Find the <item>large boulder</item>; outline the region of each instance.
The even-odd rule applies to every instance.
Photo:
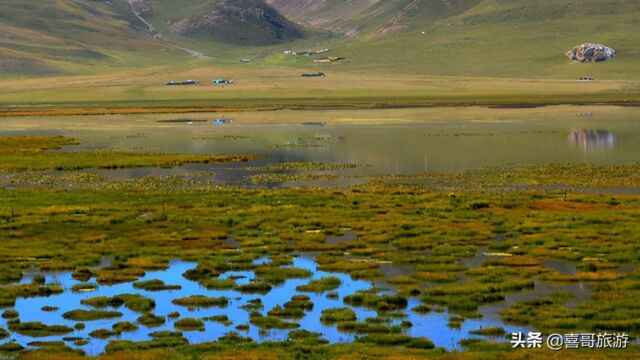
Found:
[[[565,54],[570,60],[577,62],[584,63],[601,62],[609,60],[616,56],[616,50],[606,46],[599,44],[590,43],[586,43],[577,46],[572,49]]]

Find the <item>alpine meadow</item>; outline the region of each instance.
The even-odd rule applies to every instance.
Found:
[[[639,359],[640,355],[640,1],[629,0],[0,0],[0,358],[24,360],[277,359]]]

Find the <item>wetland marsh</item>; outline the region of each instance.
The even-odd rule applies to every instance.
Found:
[[[635,121],[640,115],[639,108],[562,106],[538,109],[426,109],[290,111],[232,113],[38,117],[4,118],[0,130],[1,136],[60,135],[79,141],[77,146],[67,146],[64,150],[73,152],[94,151],[98,152],[159,153],[199,155],[228,154],[260,155],[247,165],[235,162],[221,164],[216,161],[206,164],[141,164],[135,167],[104,170],[86,169],[91,173],[117,180],[134,179],[152,175],[182,175],[220,185],[275,186],[315,185],[344,186],[365,183],[373,176],[413,176],[423,174],[458,174],[492,168],[562,164],[628,165],[637,163],[640,146],[640,125]],[[236,120],[230,124],[216,125],[215,119],[222,117]],[[312,120],[326,122],[326,126],[303,125]]]
[[[320,338],[329,343],[352,342],[363,334],[350,330],[338,320],[323,320],[332,309],[348,310],[355,316],[348,321],[357,321],[363,324],[376,321],[380,325],[377,332],[403,334],[432,339],[435,345],[451,350],[460,348],[459,341],[470,336],[469,332],[489,326],[500,326],[509,331],[523,331],[521,327],[506,326],[498,320],[468,320],[459,328],[448,328],[450,315],[444,310],[422,313],[411,310],[420,304],[419,298],[407,297],[407,303],[395,314],[364,306],[346,305],[343,299],[358,293],[371,293],[394,294],[394,287],[374,289],[369,281],[353,279],[345,274],[319,271],[312,257],[295,257],[285,269],[303,269],[309,271],[306,277],[279,281],[266,293],[256,294],[240,288],[261,278],[253,270],[229,271],[219,275],[220,280],[230,280],[228,284],[199,284],[182,276],[197,268],[197,263],[172,260],[166,270],[149,271],[135,283],[109,284],[100,285],[96,282],[85,282],[74,278],[72,272],[51,273],[45,274],[45,283],[58,284],[64,289],[63,293],[51,296],[19,299],[14,307],[21,323],[40,322],[72,328],[79,322],[64,315],[76,310],[93,311],[99,309],[116,311],[120,314],[110,319],[99,319],[83,322],[87,325],[73,333],[45,335],[22,333],[16,328],[11,319],[0,321],[1,326],[19,331],[11,334],[12,339],[27,345],[36,341],[67,341],[71,347],[80,349],[90,355],[97,355],[103,352],[110,341],[150,341],[159,333],[183,330],[182,337],[192,344],[214,341],[233,330],[257,342],[284,341],[302,330],[321,334]],[[278,309],[292,307],[286,304],[297,298],[303,298],[306,304],[303,310],[273,316],[289,326],[264,325],[254,320],[276,313]],[[125,302],[109,300],[131,293],[154,301],[151,307],[134,308]],[[187,306],[176,303],[175,299],[192,297],[203,296],[213,299],[228,299],[224,302]],[[330,278],[339,279],[329,290],[317,291],[301,288],[312,281]],[[179,318],[198,318],[204,320],[204,328],[181,329]],[[172,289],[145,289],[135,284],[159,280]],[[162,319],[153,325],[145,325],[139,318],[149,312]],[[256,266],[270,266],[270,258],[253,260]],[[35,274],[27,274],[20,283],[29,284],[35,280]],[[105,338],[96,337],[98,330],[115,330]],[[124,323],[134,325],[128,330],[117,330]],[[88,341],[78,343],[78,338]]]
[[[0,350],[38,359],[51,353],[141,357],[148,351],[178,359],[234,352],[277,357],[337,357],[356,351],[363,354],[393,354],[399,346],[409,356],[445,356],[459,349],[461,356],[492,358],[510,351],[522,355],[531,350],[511,350],[507,338],[511,331],[574,332],[618,331],[636,338],[639,334],[640,191],[640,129],[637,108],[564,107],[544,109],[463,109],[457,114],[444,109],[336,112],[234,113],[233,122],[216,125],[209,114],[194,114],[190,122],[174,121],[187,115],[122,115],[90,117],[8,118],[0,127],[0,308]],[[634,357],[638,350],[634,341],[627,350],[594,352],[600,356]],[[302,124],[314,120],[327,121],[325,126]],[[390,117],[400,119],[392,126],[385,121]]]

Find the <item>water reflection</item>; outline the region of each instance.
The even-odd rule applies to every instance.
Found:
[[[229,324],[221,324],[206,319],[205,331],[185,331],[183,335],[192,344],[214,341],[234,329],[238,325],[250,323],[249,312],[243,308],[257,295],[244,294],[234,290],[209,290],[181,276],[184,272],[195,268],[197,264],[177,260],[171,262],[168,269],[148,272],[140,280],[160,279],[167,284],[180,285],[180,289],[163,291],[149,291],[133,287],[132,283],[110,285],[100,285],[91,293],[75,292],[68,290],[81,282],[72,277],[70,272],[46,274],[46,283],[57,283],[66,289],[64,293],[46,297],[18,298],[14,308],[19,313],[21,322],[39,321],[49,325],[64,325],[73,327],[77,322],[63,318],[62,313],[76,309],[92,310],[80,302],[84,299],[99,296],[111,297],[121,294],[138,294],[151,298],[155,301],[154,315],[164,317],[173,312],[179,312],[181,316],[207,319],[219,315],[228,315]],[[313,275],[307,279],[289,279],[266,294],[259,297],[264,307],[260,312],[264,315],[276,306],[281,306],[295,295],[302,293],[295,288],[312,280],[334,275],[341,280],[341,284],[335,291],[338,296],[334,298],[326,295],[306,292],[314,306],[299,320],[300,328],[321,333],[323,338],[331,343],[352,342],[359,336],[339,331],[336,325],[324,325],[319,319],[323,310],[338,307],[350,307],[355,311],[358,321],[378,316],[375,310],[343,304],[342,298],[360,291],[372,289],[372,283],[365,281],[352,279],[348,274],[324,272],[319,270],[313,258],[301,256],[294,259],[293,266],[311,271]],[[392,325],[397,325],[403,320],[409,320],[414,326],[405,330],[408,335],[431,338],[436,345],[451,350],[460,349],[458,341],[471,337],[470,331],[489,326],[503,326],[508,332],[527,330],[521,327],[504,325],[499,318],[467,319],[459,329],[450,328],[448,324],[450,315],[446,311],[423,314],[411,310],[421,302],[416,298],[409,298],[409,306],[404,310],[405,318],[393,320]],[[124,307],[117,307],[122,316],[118,318],[85,322],[85,329],[78,328],[71,334],[46,336],[38,338],[14,333],[1,343],[14,340],[25,347],[34,340],[49,341],[60,341],[65,338],[78,337],[91,340],[85,345],[67,344],[91,355],[102,353],[110,340],[121,340],[140,341],[150,340],[152,332],[164,330],[174,331],[175,320],[170,318],[163,324],[153,328],[141,326],[136,331],[123,333],[112,339],[91,338],[90,332],[100,329],[111,329],[115,323],[123,321],[135,322],[141,314]],[[216,297],[224,296],[230,300],[227,308],[185,308],[172,303],[174,299],[193,295]],[[286,341],[289,330],[275,330],[262,331],[252,324],[241,334],[259,342],[268,341]],[[257,278],[253,270],[241,271],[229,271],[220,275],[220,279],[234,279],[238,285],[247,284]],[[394,269],[389,265],[382,269],[394,275],[404,273],[406,269]],[[8,320],[0,317],[0,328],[9,329]],[[255,261],[256,265],[269,263],[270,259],[262,258]],[[30,283],[33,274],[27,274],[21,283]],[[57,308],[55,312],[45,311],[46,306]],[[494,339],[501,342],[506,339]],[[390,294],[396,290],[389,289]]]
[[[147,168],[108,170],[91,170],[118,182],[153,175],[180,175],[195,171],[213,173],[206,179],[216,184],[252,186],[251,177],[259,174],[247,170],[247,166],[253,167],[290,162],[305,162],[361,165],[357,167],[324,173],[340,176],[335,180],[308,180],[303,185],[313,186],[348,186],[360,183],[367,176],[396,174],[401,175],[428,173],[459,173],[492,167],[544,164],[567,164],[587,162],[600,165],[637,163],[640,150],[640,125],[636,120],[640,114],[640,109],[625,108],[609,112],[598,111],[598,116],[587,116],[591,109],[585,109],[582,116],[567,117],[567,111],[556,112],[549,110],[544,116],[526,111],[503,114],[497,110],[484,110],[489,120],[460,118],[465,109],[449,109],[446,116],[428,109],[398,110],[369,110],[361,112],[330,111],[266,112],[234,114],[235,123],[222,126],[213,126],[210,121],[220,114],[188,114],[193,124],[170,122],[157,123],[162,119],[174,121],[178,115],[139,115],[38,118],[6,118],[0,125],[0,136],[31,135],[62,135],[77,138],[81,145],[65,147],[64,151],[107,150],[202,154],[250,153],[265,156],[249,163],[187,165],[170,169]],[[380,119],[389,117],[388,121],[361,122],[338,120],[346,116]],[[271,181],[266,187],[300,185],[290,177],[284,181]],[[303,122],[326,121],[326,126],[307,126]],[[256,115],[268,119],[268,123],[254,123]],[[6,175],[0,174],[0,186],[7,184]],[[399,121],[404,115],[410,114],[413,121]],[[567,151],[568,141],[573,145],[578,151]],[[611,149],[616,151],[594,151],[598,149]],[[579,110],[571,108],[570,115]],[[264,170],[268,174],[276,171]]]
[[[617,147],[619,143],[619,139],[618,135],[612,132],[604,130],[580,129],[578,130],[572,130],[568,137],[569,142],[582,151],[587,152],[595,150],[602,150],[611,149]]]

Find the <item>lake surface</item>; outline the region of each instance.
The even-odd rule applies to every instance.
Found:
[[[264,315],[275,306],[282,305],[297,294],[308,295],[315,306],[298,321],[300,328],[319,333],[330,343],[351,342],[358,336],[340,332],[336,325],[328,326],[319,321],[322,310],[337,307],[349,307],[355,311],[358,321],[377,317],[376,311],[362,307],[345,305],[342,299],[358,291],[372,289],[373,283],[351,279],[350,275],[319,271],[313,257],[298,256],[294,260],[292,266],[309,270],[314,274],[308,279],[288,279],[283,284],[273,287],[267,295],[244,294],[234,290],[208,290],[197,283],[181,276],[184,272],[195,268],[197,263],[173,260],[167,270],[147,272],[140,280],[162,279],[166,284],[182,286],[181,290],[159,291],[148,291],[134,288],[131,282],[109,286],[101,284],[95,291],[86,293],[75,293],[70,290],[72,286],[81,282],[73,278],[70,272],[45,274],[47,283],[59,283],[65,288],[64,293],[47,297],[19,298],[14,309],[19,312],[21,322],[39,321],[49,325],[66,325],[72,327],[79,322],[63,319],[62,314],[70,310],[81,309],[95,309],[81,304],[81,300],[98,296],[114,296],[122,294],[139,294],[155,300],[156,305],[153,313],[158,316],[166,317],[170,312],[178,311],[182,318],[189,317],[202,318],[226,314],[232,323],[227,325],[212,321],[205,321],[206,331],[186,331],[182,334],[192,344],[214,341],[229,332],[235,331],[258,342],[269,341],[286,341],[289,330],[261,330],[252,324],[247,331],[236,331],[235,326],[249,323],[249,311],[241,308],[252,299],[261,298],[264,307],[260,312]],[[446,311],[423,314],[416,313],[411,309],[421,304],[417,298],[410,298],[407,308],[403,311],[406,317],[393,320],[396,325],[406,320],[413,324],[404,333],[414,337],[428,337],[438,346],[451,350],[460,349],[458,342],[462,339],[484,337],[468,333],[486,326],[503,326],[507,332],[526,331],[526,328],[504,325],[496,316],[488,316],[482,319],[466,319],[459,329],[450,328],[448,324],[450,316]],[[151,340],[150,333],[162,330],[174,330],[175,320],[167,318],[166,324],[150,329],[141,325],[137,331],[124,333],[111,339],[98,339],[90,338],[89,333],[99,329],[110,329],[116,322],[127,321],[135,323],[140,314],[121,306],[116,309],[122,313],[122,317],[107,320],[87,321],[85,329],[76,331],[71,334],[34,338],[13,333],[5,342],[14,340],[24,346],[33,341],[58,341],[70,336],[90,339],[89,344],[77,347],[71,342],[66,342],[69,346],[83,350],[90,355],[101,354],[110,340],[123,340],[140,341]],[[213,297],[226,297],[230,300],[228,306],[202,309],[191,309],[173,304],[171,300],[193,295],[203,295]],[[296,287],[326,276],[337,276],[343,283],[335,290],[339,298],[330,298],[323,294],[297,291]],[[230,271],[220,275],[221,279],[235,277],[238,285],[249,283],[256,277],[252,271]],[[33,275],[27,273],[20,283],[30,283]],[[50,312],[41,310],[45,306],[58,307],[58,311]],[[256,265],[270,262],[268,258],[256,260]],[[0,319],[0,327],[8,328],[6,319]],[[507,341],[503,338],[486,338],[498,341]],[[394,289],[390,287],[384,293],[393,293]],[[104,310],[114,310],[108,307]]]
[[[217,183],[241,184],[253,173],[244,167],[289,162],[307,162],[355,164],[360,167],[333,172],[345,177],[328,185],[347,185],[358,182],[351,176],[364,175],[438,173],[457,173],[489,167],[557,163],[629,164],[640,161],[640,108],[604,107],[565,107],[534,109],[499,109],[473,108],[317,111],[282,111],[247,113],[130,115],[23,118],[4,118],[0,124],[0,136],[38,134],[63,135],[78,138],[83,145],[66,150],[107,149],[180,153],[254,153],[268,156],[248,164],[235,164],[187,166],[175,169],[130,169],[101,172],[117,180],[163,174],[180,174],[195,170],[210,170],[214,173],[210,179]],[[214,120],[225,117],[223,123]]]

